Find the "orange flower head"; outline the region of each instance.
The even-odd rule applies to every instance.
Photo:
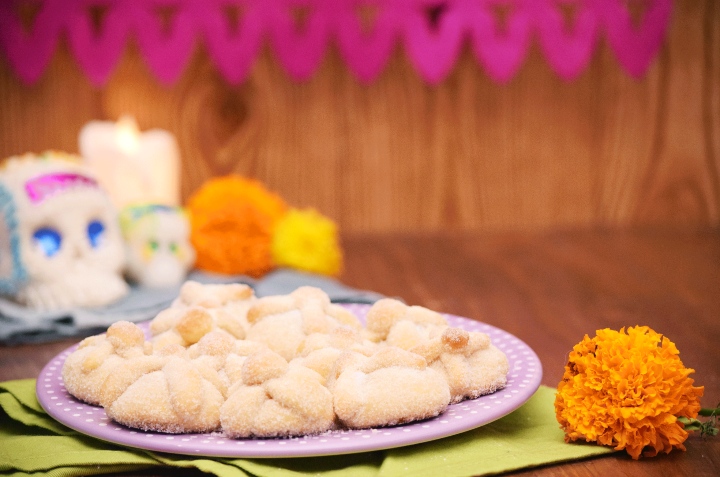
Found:
[[[640,455],[653,456],[660,452],[668,453],[674,448],[685,450],[683,443],[688,435],[677,417],[695,418],[700,410],[699,400],[703,392],[703,387],[693,387],[693,380],[687,376],[695,371],[684,367],[679,357],[679,352],[674,343],[646,326],[638,326],[616,331],[608,329],[598,330],[592,339],[587,336],[573,348],[557,391],[555,402],[556,417],[564,431],[566,442],[580,440],[613,446],[618,450],[625,449],[636,460]]]
[[[260,182],[232,175],[210,180],[205,184],[189,199],[187,207],[191,224],[191,241],[197,253],[196,266],[202,270],[226,274],[246,274],[257,278],[266,273],[274,267],[271,251],[272,239],[276,223],[285,213],[287,206],[280,197],[266,190]]]

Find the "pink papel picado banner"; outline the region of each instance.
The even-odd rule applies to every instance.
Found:
[[[107,82],[129,41],[135,42],[150,69],[161,84],[170,85],[180,77],[196,47],[203,47],[222,76],[232,85],[246,80],[265,41],[292,79],[308,80],[318,68],[332,41],[352,73],[362,82],[371,82],[381,74],[395,49],[401,46],[419,75],[430,84],[440,83],[452,70],[463,47],[468,45],[487,75],[498,83],[509,82],[522,66],[532,42],[536,42],[549,65],[563,80],[572,80],[584,71],[600,41],[606,41],[623,69],[633,77],[642,77],[661,47],[670,22],[673,0],[643,0],[644,13],[634,22],[626,0],[57,0],[0,1],[0,47],[7,62],[21,80],[31,85],[42,76],[62,38],[92,85],[101,86]],[[18,9],[23,3],[36,5],[36,12],[29,26],[24,24]],[[373,12],[372,26],[364,27],[361,9]],[[234,25],[227,12],[232,8],[239,12]],[[294,14],[300,8],[305,16],[301,23]],[[506,12],[502,19],[498,14],[499,8]]]

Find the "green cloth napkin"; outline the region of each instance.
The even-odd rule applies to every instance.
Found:
[[[220,476],[292,477],[307,476],[333,477],[338,476],[368,477],[429,476],[458,477],[493,474],[535,466],[579,459],[612,452],[610,448],[585,444],[566,444],[554,416],[554,390],[543,385],[526,404],[506,417],[477,429],[435,441],[390,450],[339,456],[280,459],[235,459],[205,458],[159,453],[123,447],[82,435],[60,424],[46,414],[36,400],[34,379],[0,382],[0,475],[24,476],[39,473],[52,476],[71,476],[142,470],[162,466],[197,469]]]

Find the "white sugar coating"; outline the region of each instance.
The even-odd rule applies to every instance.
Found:
[[[145,430],[152,430],[171,433],[204,432],[219,429],[219,411],[224,399],[221,393],[192,366],[192,362],[177,357],[170,360],[162,370],[144,375],[106,409],[108,416],[124,425]]]
[[[153,335],[152,343],[157,349],[174,344],[188,346],[199,341],[204,335],[212,331],[221,330],[238,339],[243,339],[249,326],[247,319],[248,308],[257,300],[251,288],[245,284],[205,285],[188,280],[181,288],[180,295],[169,308],[160,312],[150,323],[150,329]]]
[[[403,320],[394,324],[389,330],[385,342],[388,344],[399,347],[403,349],[409,350],[416,346],[420,345],[433,338],[441,334],[447,326],[446,324],[426,324],[418,323],[408,320]]]
[[[89,337],[82,341],[75,352],[68,356],[62,368],[62,376],[65,387],[74,397],[91,404],[100,404],[104,401],[106,390],[106,384],[113,375],[119,372],[131,362],[146,359],[142,330],[132,323],[122,321],[111,325],[106,334]]]
[[[509,367],[507,358],[499,349],[491,345],[486,335],[482,333],[470,332],[468,339],[458,340],[453,328],[448,328],[442,335],[425,346],[420,346],[413,349],[425,357],[430,367],[443,375],[448,382],[452,396],[451,403],[459,402],[465,399],[474,399],[479,396],[492,393],[505,387],[507,383],[507,374]]]
[[[318,334],[337,335],[327,340],[342,341],[354,340],[360,342],[362,338],[353,336],[353,332],[359,332],[361,325],[359,320],[349,312],[331,303],[327,295],[321,289],[310,287],[301,287],[287,295],[269,296],[258,299],[248,310],[247,319],[250,326],[246,338],[252,341],[257,341],[265,344],[288,361],[312,350],[318,346]]]
[[[417,306],[408,306],[401,302],[394,299],[386,298],[378,301],[371,307],[367,314],[366,321],[366,334],[369,339],[375,342],[386,341],[391,330],[394,326],[403,321],[407,321],[420,326],[434,327],[439,326],[447,326],[447,322],[441,314],[425,308]]]
[[[191,306],[195,305],[210,308],[217,308],[245,302],[254,298],[254,294],[252,288],[244,284],[203,284],[190,280],[184,283],[181,288],[179,297],[174,301],[173,306]]]
[[[335,412],[342,423],[350,428],[363,428],[393,425],[436,416],[446,409],[450,400],[450,394],[447,383],[440,374],[429,368],[421,369],[406,365],[390,365],[386,367],[377,368],[373,366],[368,374],[364,373],[361,366],[345,370],[336,380],[333,387],[333,401]]]
[[[273,352],[266,352],[263,360],[274,366],[275,372],[258,375],[246,374],[248,378],[234,386],[221,410],[221,421],[224,432],[231,437],[273,437],[320,433],[333,427],[334,416],[331,393],[322,384],[323,378],[316,372],[301,366],[279,366],[275,361],[283,359]],[[254,357],[250,357],[245,364],[252,365]],[[269,353],[273,354],[278,358],[273,358]]]
[[[361,429],[408,423],[440,415],[452,403],[491,393],[507,385],[508,360],[505,354],[490,343],[498,331],[486,325],[469,321],[468,331],[450,326],[445,317],[426,308],[409,306],[395,300],[382,300],[369,308],[367,329],[349,309],[332,304],[322,290],[304,286],[290,294],[258,299],[243,289],[224,290],[220,284],[206,291],[203,284],[184,285],[180,297],[149,324],[155,341],[145,342],[140,328],[129,323],[112,326],[105,335],[88,338],[73,353],[68,352],[61,371],[68,393],[88,403],[104,405],[107,415],[117,422],[138,429],[168,433],[219,432],[223,435],[238,438],[319,435],[339,427]],[[509,354],[523,352],[518,340],[504,349]],[[533,356],[525,352],[523,358],[533,365]],[[445,420],[462,418],[450,412]],[[516,395],[505,394],[502,402]],[[519,368],[520,373],[535,370]]]
[[[281,355],[284,359],[289,360],[293,358],[302,344],[305,337],[303,330],[302,321],[303,317],[299,310],[290,310],[285,312],[266,316],[256,322],[250,329],[247,336],[247,340],[263,343],[272,350]]]
[[[342,349],[327,347],[328,348],[317,349],[304,357],[294,359],[291,363],[303,366],[313,370],[322,376],[323,380],[323,384],[326,384],[329,377],[337,360],[344,352]]]

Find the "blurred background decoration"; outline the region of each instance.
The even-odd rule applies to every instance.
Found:
[[[21,18],[14,15],[10,1],[4,10],[2,42],[10,63],[23,81],[33,84],[42,74],[62,34],[67,37],[71,52],[90,81],[97,86],[105,85],[131,36],[136,39],[144,60],[160,82],[171,85],[180,76],[197,42],[203,42],[211,60],[228,82],[239,83],[247,77],[266,35],[278,60],[293,78],[302,80],[312,76],[322,60],[331,39],[351,70],[361,81],[371,81],[381,73],[397,43],[402,43],[417,72],[430,83],[440,82],[453,67],[463,42],[469,38],[475,56],[493,79],[503,82],[511,78],[524,60],[531,41],[535,36],[550,66],[563,78],[572,79],[582,72],[589,61],[599,36],[604,36],[623,67],[632,75],[642,76],[658,49],[670,18],[671,0],[645,0],[642,19],[634,24],[627,0],[580,1],[564,0],[287,0],[268,2],[263,0],[213,1],[186,0],[122,1],[94,0],[44,0],[30,30],[24,31]]]
[[[0,170],[0,210],[2,214],[0,240],[0,293],[12,295],[16,301],[31,310],[45,311],[81,307],[100,307],[116,301],[128,294],[129,289],[122,276],[125,260],[124,244],[117,218],[117,212],[109,196],[83,166],[80,157],[49,151],[39,155],[29,154],[9,158]]]
[[[714,0],[365,0],[201,1],[23,0],[0,3],[0,157],[49,149],[79,152],[78,134],[89,121],[134,117],[138,132],[160,128],[176,139],[181,163],[179,203],[183,203],[210,178],[235,174],[259,180],[291,205],[314,208],[335,221],[343,232],[462,231],[636,226],[703,227],[720,224],[720,5]]]
[[[160,204],[128,205],[120,211],[120,224],[125,245],[126,257],[125,270],[127,278],[138,285],[153,288],[167,288],[182,284],[195,262],[196,256],[195,251],[190,242],[190,224],[186,212],[181,208]]]
[[[116,121],[89,121],[79,132],[78,147],[84,163],[93,173],[101,185],[110,195],[116,207],[120,208],[138,204],[153,203],[176,207],[180,202],[179,192],[180,156],[176,140],[172,134],[167,131],[156,129],[141,133],[134,118],[125,116]]]

